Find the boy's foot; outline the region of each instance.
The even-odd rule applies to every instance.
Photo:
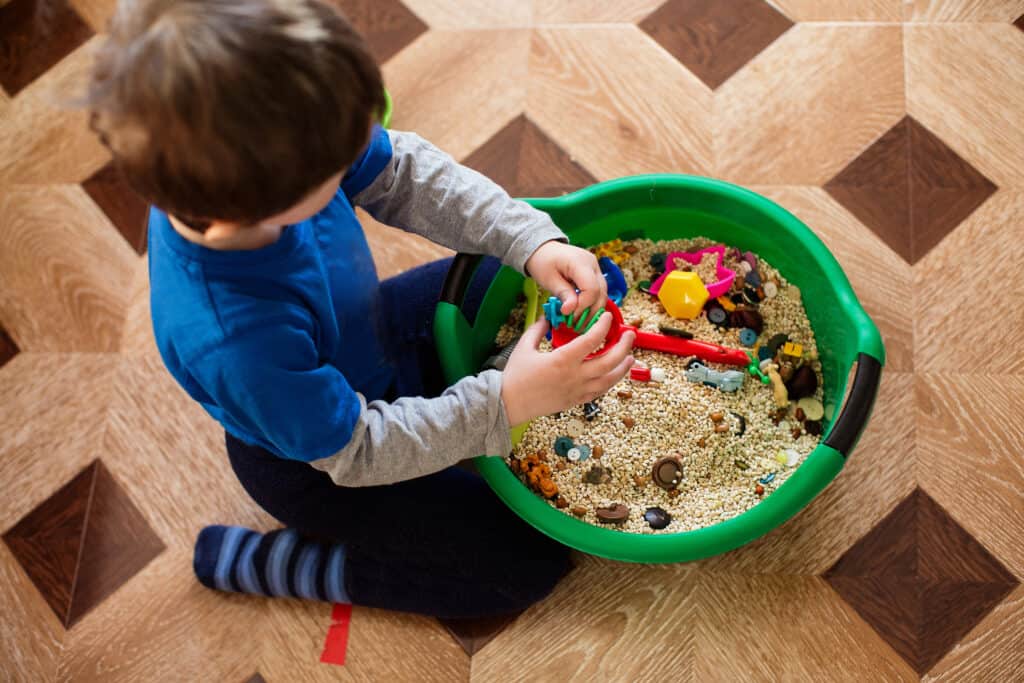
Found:
[[[215,525],[202,528],[196,542],[193,567],[198,580],[207,587],[220,590],[273,596],[296,597],[339,603],[350,603],[344,585],[345,546],[341,544],[326,545],[302,538],[294,529],[282,529],[263,534],[240,527]]]

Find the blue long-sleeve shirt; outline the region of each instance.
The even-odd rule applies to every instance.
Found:
[[[418,136],[376,129],[365,153],[350,167],[331,203],[310,219],[285,228],[276,243],[251,251],[215,251],[182,238],[159,209],[150,209],[149,252],[152,316],[157,345],[168,368],[179,384],[234,436],[286,458],[308,461],[330,473],[338,484],[355,485],[395,481],[436,471],[463,458],[484,453],[501,454],[508,449],[508,426],[500,399],[500,376],[492,372],[464,380],[437,399],[403,399],[389,405],[380,401],[395,378],[395,369],[384,356],[377,334],[376,315],[379,283],[370,251],[352,206],[359,204],[385,223],[419,233],[454,249],[494,255],[520,270],[540,243],[563,237],[546,215],[512,199],[482,176],[459,165]]]

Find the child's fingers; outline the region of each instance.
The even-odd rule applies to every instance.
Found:
[[[593,263],[574,269],[573,280],[580,291],[579,298],[579,309],[590,307],[596,309],[602,307],[607,299],[607,284],[595,260]]]
[[[543,316],[528,327],[518,342],[517,347],[527,348],[536,350],[545,336],[548,330],[548,320]]]
[[[560,291],[556,295],[562,303],[561,313],[567,316],[573,313],[579,308],[578,303],[579,303],[575,288],[573,288],[568,282],[563,281],[565,288]]]
[[[585,362],[586,374],[591,377],[601,377],[615,369],[631,351],[635,338],[635,334],[627,331],[614,346],[601,355]]]
[[[589,355],[600,346],[611,328],[612,318],[610,313],[605,312],[591,328],[568,344],[562,347],[563,354],[578,362],[582,362],[585,357]]]
[[[588,384],[588,393],[594,397],[598,397],[604,394],[613,386],[623,379],[626,374],[634,364],[634,359],[632,355],[628,355],[615,366],[607,373],[595,379],[591,380]]]

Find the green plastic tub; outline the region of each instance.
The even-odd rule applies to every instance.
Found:
[[[864,311],[836,259],[806,225],[777,204],[753,192],[722,181],[684,175],[647,175],[602,182],[561,198],[526,200],[549,215],[577,246],[591,246],[616,238],[678,239],[702,235],[761,255],[802,290],[807,312],[814,329],[823,368],[826,417],[822,442],[781,486],[744,514],[703,529],[673,534],[642,535],[589,525],[546,504],[517,479],[500,457],[477,457],[476,467],[500,498],[524,520],[553,538],[580,551],[617,560],[653,563],[690,561],[729,551],[764,535],[800,511],[840,472],[870,417],[884,364],[884,348],[878,329]],[[523,276],[503,266],[491,284],[472,326],[460,310],[461,302],[480,257],[459,254],[452,265],[435,316],[435,336],[446,379],[451,383],[476,372],[493,350],[493,339],[522,291]]]

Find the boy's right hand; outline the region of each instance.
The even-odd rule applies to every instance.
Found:
[[[541,352],[538,348],[548,329],[548,321],[542,317],[525,332],[511,355],[503,372],[502,397],[510,425],[519,425],[538,417],[569,409],[603,395],[629,372],[634,360],[630,353],[635,337],[634,332],[626,332],[615,346],[599,356],[586,361],[587,356],[601,346],[611,326],[611,314],[606,312],[588,331],[569,343],[548,353]]]

